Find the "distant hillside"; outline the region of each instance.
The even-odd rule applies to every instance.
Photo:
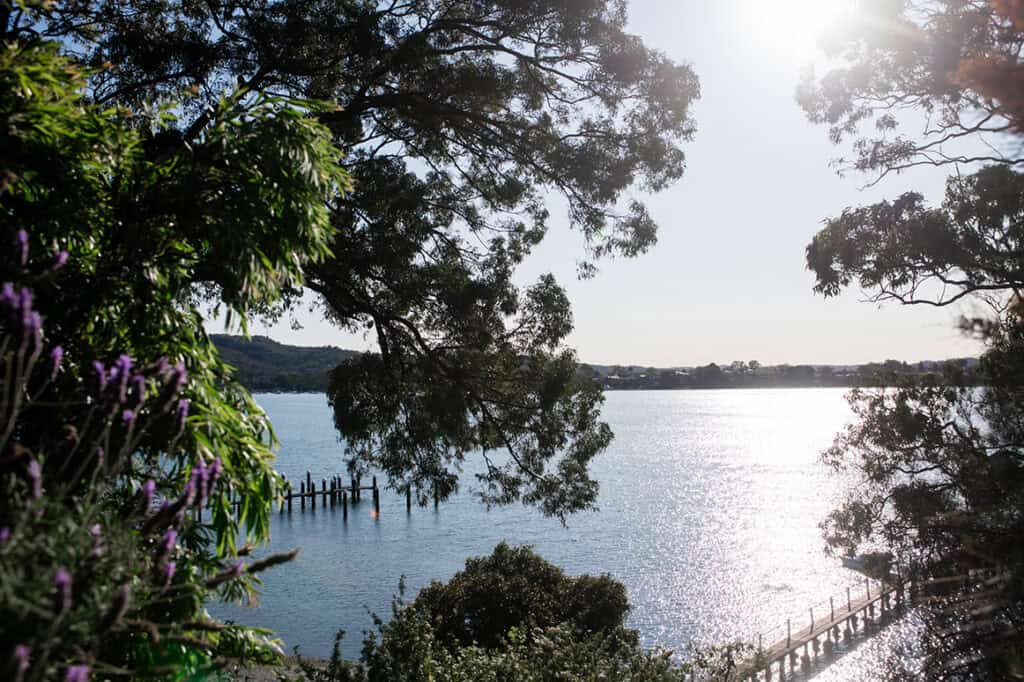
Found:
[[[750,388],[884,385],[897,376],[941,376],[946,364],[958,365],[971,382],[977,361],[974,357],[949,360],[908,363],[891,360],[860,365],[787,365],[765,366],[755,361],[718,365],[714,363],[701,367],[682,367],[662,368],[635,366],[580,364],[579,372],[599,383],[607,390],[666,390],[716,388]],[[282,344],[260,335],[248,341],[239,336],[211,335],[225,360],[236,368],[238,380],[252,391],[281,392],[326,392],[328,371],[361,352],[331,347],[301,347]]]
[[[240,336],[215,334],[211,337],[223,358],[237,370],[236,376],[240,383],[252,391],[285,392],[324,392],[327,387],[327,373],[348,358],[359,355],[359,352],[332,347],[303,347],[284,345],[262,336],[255,336],[249,341]]]

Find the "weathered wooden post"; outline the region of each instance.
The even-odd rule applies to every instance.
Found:
[[[829,597],[830,607],[830,621],[835,621],[834,604],[833,597]]]
[[[848,601],[848,613],[852,613],[852,608],[851,591],[850,587],[847,587],[846,589]]]
[[[312,486],[312,482],[310,473],[307,469],[306,484],[306,491],[309,492],[313,490]]]
[[[300,481],[300,511],[305,511],[305,484]]]
[[[343,517],[343,521],[347,521],[348,515],[348,495],[344,490],[342,493],[342,503]]]
[[[330,498],[330,506],[332,509],[336,506],[336,502],[335,493],[336,495],[335,484],[336,482],[334,477],[332,476],[330,480],[329,496]]]
[[[870,580],[869,578],[865,578],[865,582],[867,597],[870,601],[871,596],[870,591]]]
[[[809,608],[810,623],[810,627],[809,632],[812,632],[814,627],[814,623],[813,608]]]
[[[411,514],[412,501],[411,496],[411,486],[406,491],[406,498],[407,514]]]
[[[787,629],[787,646],[788,648],[791,644],[791,622],[788,618],[786,623]]]
[[[380,512],[380,494],[379,489],[377,486],[376,478],[374,475],[373,480],[373,488],[372,492],[375,511],[376,517],[379,518]]]
[[[807,643],[805,642],[803,646],[803,654],[801,657],[801,663],[802,669],[806,672],[810,670],[811,664],[810,655],[809,657]]]
[[[357,501],[357,493],[356,478],[354,474],[352,474],[351,479],[351,491],[350,496],[353,507]]]
[[[435,485],[434,492],[434,505],[435,509],[437,509],[439,504],[439,494],[437,489]]]
[[[316,511],[316,491],[315,484],[313,484],[307,488],[307,492],[309,493],[311,502],[311,511]]]
[[[287,501],[289,515],[292,511],[292,507],[293,491],[291,484],[289,480],[287,488]]]

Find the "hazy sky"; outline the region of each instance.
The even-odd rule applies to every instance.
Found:
[[[687,173],[670,190],[645,199],[660,227],[658,244],[650,253],[635,259],[604,262],[596,279],[577,281],[574,266],[581,253],[580,237],[567,229],[562,206],[552,204],[553,226],[546,241],[523,267],[523,283],[551,271],[567,289],[574,308],[575,330],[569,341],[585,362],[666,366],[755,359],[763,363],[855,363],[892,358],[910,361],[976,354],[976,345],[963,339],[954,328],[958,311],[876,305],[864,302],[856,290],[826,301],[812,293],[813,278],[804,266],[804,249],[824,218],[838,214],[845,207],[893,197],[913,187],[938,202],[947,173],[933,169],[890,177],[871,189],[861,189],[868,177],[837,177],[827,163],[840,152],[828,142],[826,129],[808,123],[793,97],[802,67],[815,57],[813,29],[830,9],[830,0],[630,0],[631,29],[651,46],[693,66],[701,79],[702,97],[693,109],[699,132],[687,147]],[[370,348],[373,339],[343,334],[312,315],[300,314],[303,329],[295,331],[286,322],[269,328],[256,323],[250,330],[285,343]]]

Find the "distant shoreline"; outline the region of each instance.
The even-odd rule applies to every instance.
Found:
[[[629,390],[688,390],[766,388],[843,388],[892,386],[900,379],[928,379],[941,382],[947,367],[954,367],[968,384],[973,382],[977,358],[959,358],[950,360],[909,363],[892,360],[858,365],[781,365],[765,366],[756,361],[737,361],[721,365],[713,363],[704,366],[659,368],[634,365],[600,365],[584,363],[579,364],[579,374],[596,382],[608,391]],[[266,337],[257,336],[247,339],[237,336],[214,334],[212,338],[224,359],[235,368],[235,378],[250,391],[264,393],[327,393],[329,372],[342,363],[361,356],[362,352],[331,347],[303,347],[280,344]]]

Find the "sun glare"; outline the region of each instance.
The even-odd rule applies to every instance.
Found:
[[[785,51],[803,58],[811,57],[816,49],[819,39],[824,33],[840,24],[853,10],[854,0],[742,0],[741,5],[747,30],[756,35],[758,41],[770,45],[773,50]]]

